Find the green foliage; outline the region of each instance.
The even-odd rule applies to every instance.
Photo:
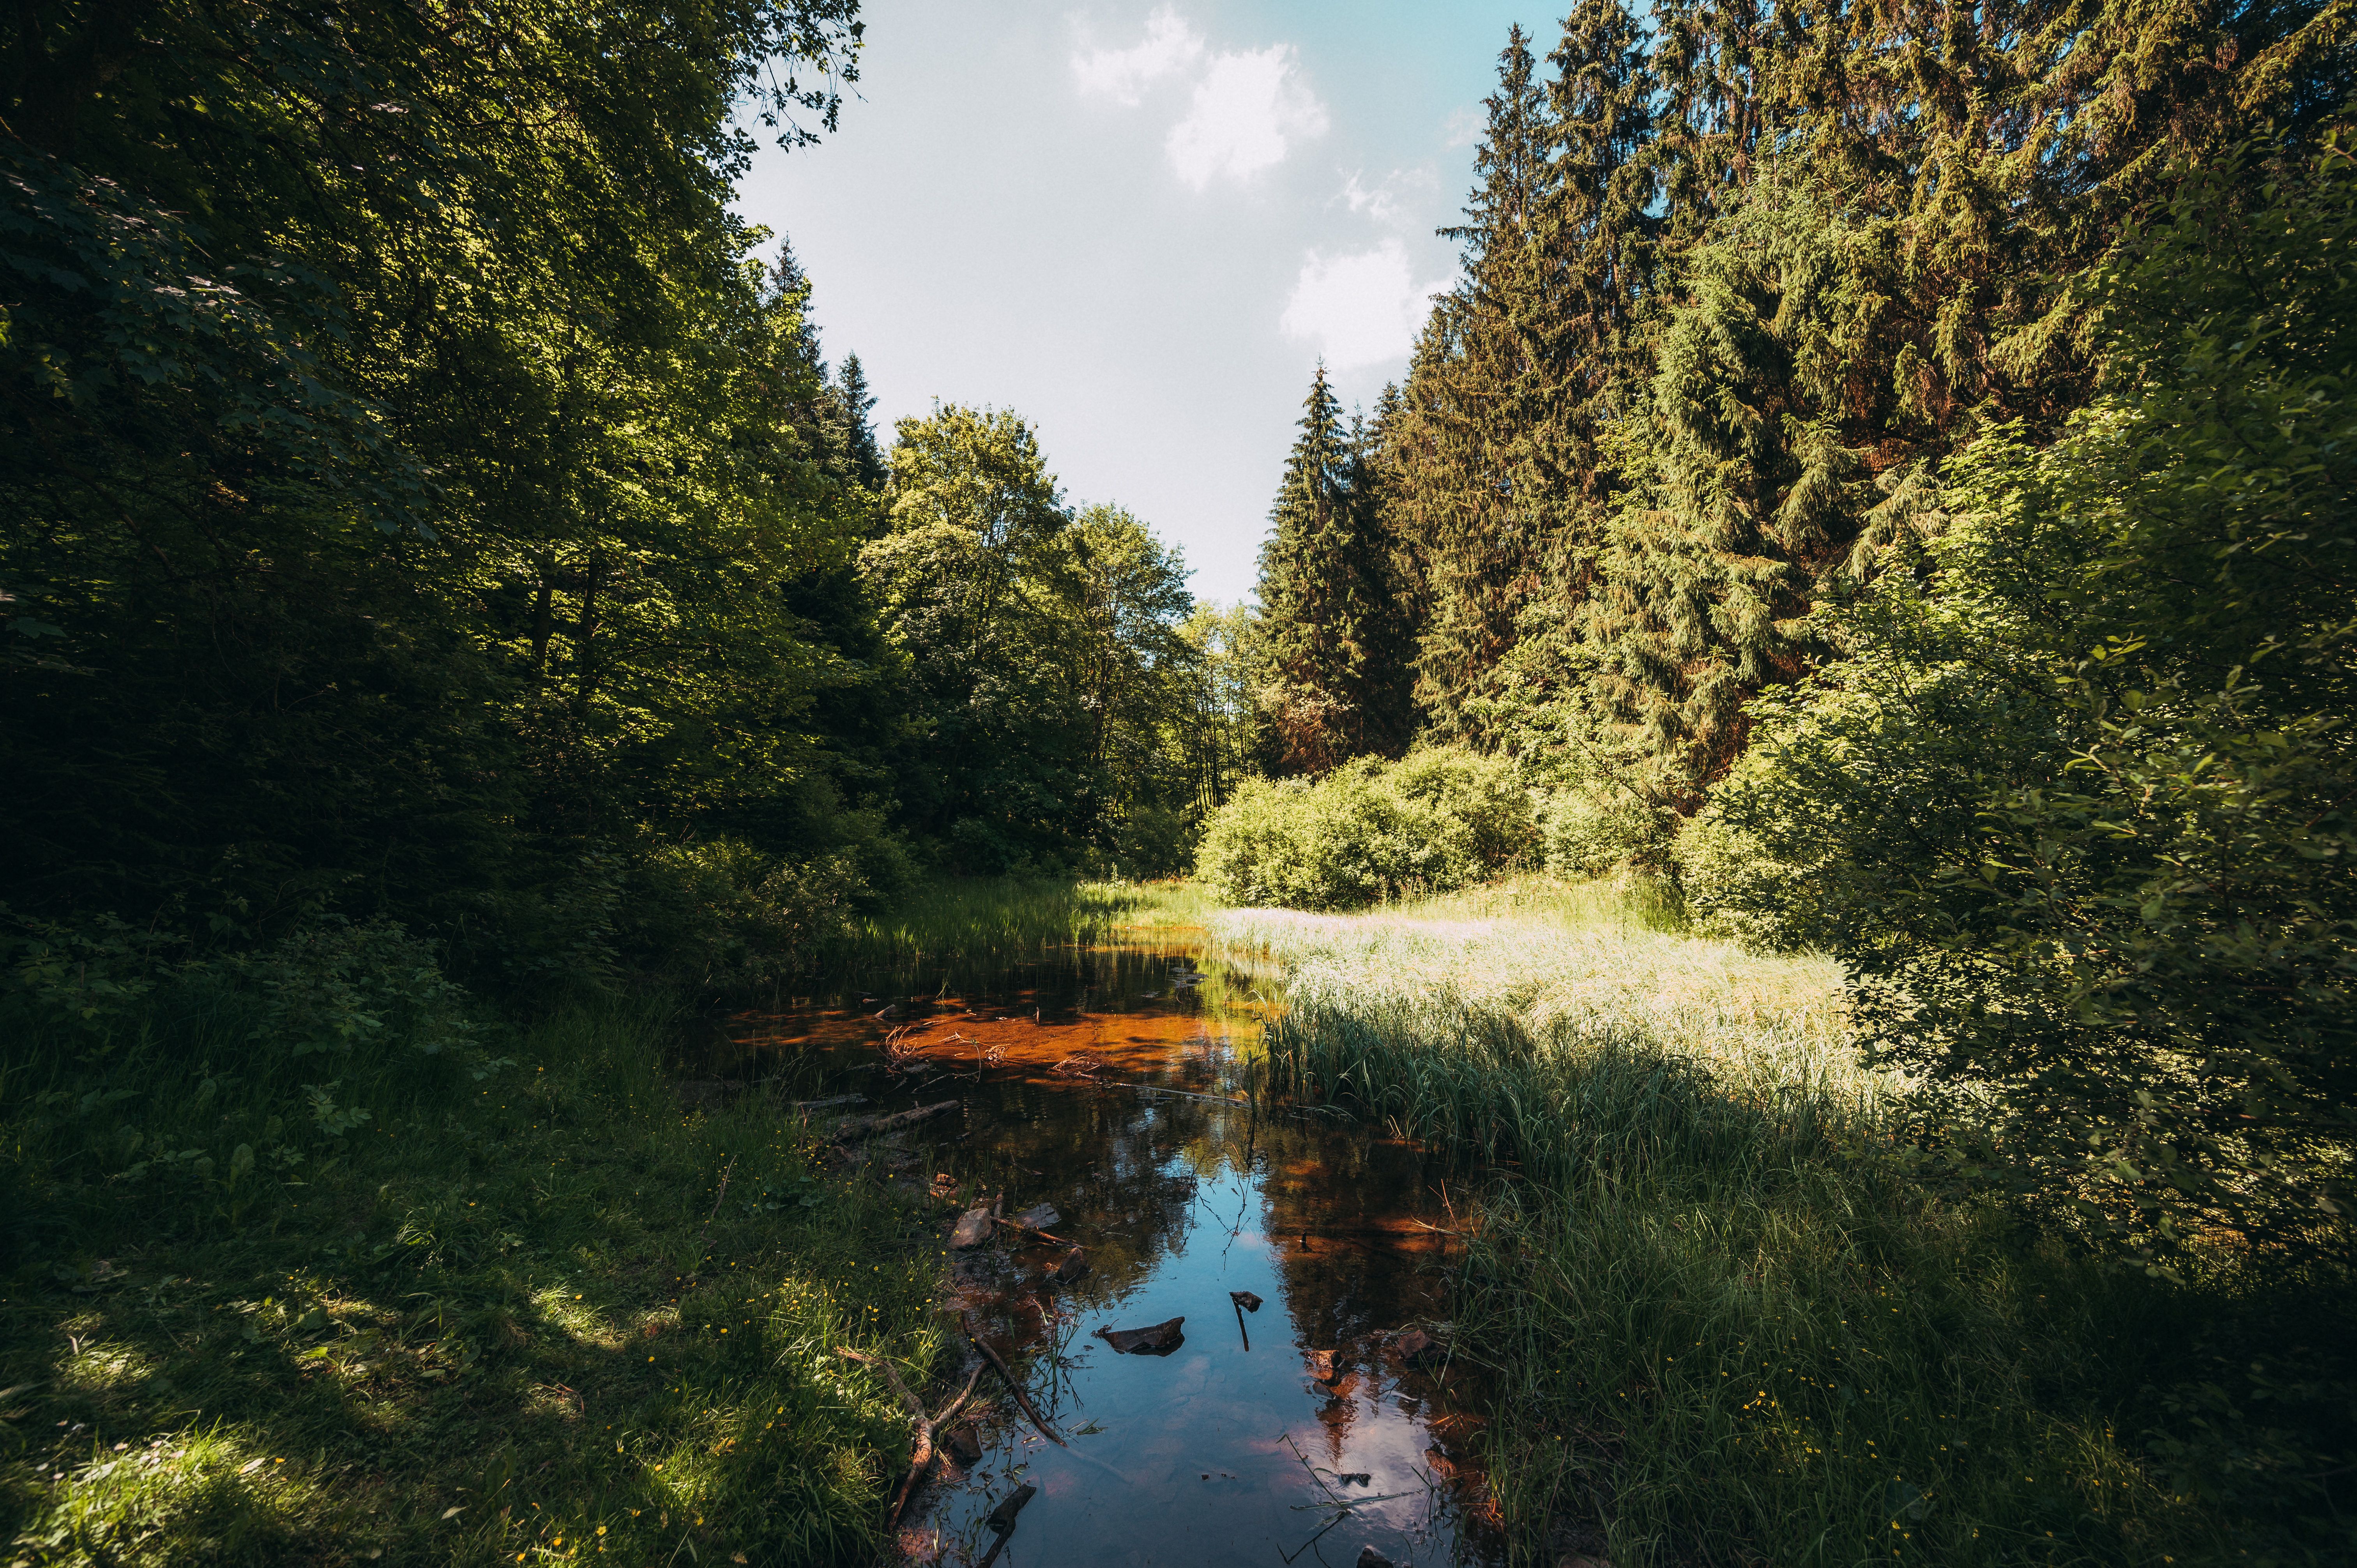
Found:
[[[1529,856],[1538,832],[1529,794],[1510,763],[1458,749],[1418,750],[1394,765],[1363,757],[1313,780],[1248,781],[1209,822],[1197,857],[1197,873],[1222,899],[1237,904],[1316,909],[1345,908],[1416,893],[1450,891],[1496,875]]]
[[[1605,875],[1625,866],[1657,867],[1667,860],[1673,840],[1672,816],[1627,789],[1607,784],[1565,789],[1545,799],[1542,812],[1542,860],[1546,870],[1557,875],[1575,877]]]
[[[861,552],[860,570],[880,610],[887,639],[911,672],[914,727],[901,795],[913,826],[943,841],[951,865],[968,874],[1049,869],[1087,861],[1115,861],[1135,871],[1169,870],[1188,836],[1201,767],[1168,726],[1173,710],[1198,698],[1199,649],[1179,628],[1195,608],[1178,557],[1125,510],[1100,504],[1073,514],[1066,506],[1030,426],[1012,413],[948,406],[903,423],[890,457],[889,531]]]
[[[1674,0],[1641,21],[1620,0],[1587,0],[1544,59],[1518,27],[1501,54],[1466,216],[1460,285],[1437,302],[1402,389],[1387,395],[1372,490],[1394,539],[1418,647],[1416,702],[1430,736],[1510,749],[1547,775],[1560,755],[1604,754],[1649,802],[1691,815],[1748,744],[1747,701],[1832,654],[1808,617],[1814,605],[1855,593],[1883,551],[1930,524],[1941,463],[2000,424],[2049,441],[2092,393],[2100,353],[2092,281],[2147,205],[2264,124],[2304,145],[2352,87],[2343,13],[2330,3],[2235,8],[2020,0],[1961,30],[1931,12],[1853,5],[1802,11]]]
[[[2222,174],[2199,179],[2108,281],[2115,388],[2049,449],[1993,437],[1952,468],[1945,502],[1957,521],[1922,564],[1829,623],[1851,655],[1785,701],[1758,704],[1761,739],[1713,808],[1783,873],[1690,891],[1699,908],[1722,907],[1837,952],[1857,973],[1859,1019],[1876,1050],[1924,1078],[1952,1161],[2159,1267],[2201,1235],[2230,1233],[2278,1255],[2335,1254],[2345,1247],[2357,1145],[2356,818],[2351,816],[2352,569],[2357,559],[2352,450],[2357,178],[2337,145],[2309,173],[2286,169],[2264,185]]]
[[[11,897],[46,911],[105,909],[273,934],[327,905],[449,930],[480,928],[570,864],[628,842],[640,823],[729,816],[744,832],[833,766],[801,722],[819,692],[867,678],[792,614],[791,585],[844,558],[865,513],[852,485],[829,467],[826,398],[797,274],[766,276],[726,199],[751,144],[737,113],[829,119],[859,33],[847,0],[678,8],[347,5],[304,13],[169,4],[127,11],[60,0],[14,14],[0,182],[6,313],[0,348],[0,496],[17,522],[0,542],[8,654],[0,709],[16,766],[0,821],[14,846]]]

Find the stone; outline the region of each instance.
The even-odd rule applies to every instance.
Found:
[[[987,1208],[975,1208],[962,1215],[952,1233],[951,1245],[956,1249],[969,1249],[982,1244],[990,1239],[994,1230],[994,1222]]]

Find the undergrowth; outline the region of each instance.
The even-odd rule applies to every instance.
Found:
[[[1620,1563],[2298,1563],[2344,1561],[2357,1541],[2357,1512],[2345,1498],[2357,1450],[2345,1278],[2271,1272],[2260,1260],[2218,1252],[2181,1283],[2148,1278],[2073,1251],[2002,1211],[1920,1182],[1900,1133],[1903,1086],[1862,1069],[1849,1047],[1835,968],[1811,957],[1762,957],[1612,910],[1613,893],[1591,886],[1556,902],[1528,886],[1351,918],[1237,911],[1214,923],[1222,943],[1285,975],[1286,1004],[1269,1030],[1270,1085],[1506,1170],[1465,1253],[1460,1351],[1498,1365],[1505,1382],[1492,1429],[1491,1484],[1521,1549],[1542,1562],[1577,1550]]]

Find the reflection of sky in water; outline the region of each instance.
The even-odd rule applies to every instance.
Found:
[[[826,1062],[829,1092],[866,1091],[881,1110],[956,1096],[965,1108],[875,1154],[914,1187],[944,1173],[970,1190],[1005,1191],[1008,1214],[1046,1199],[1062,1215],[1054,1234],[1088,1247],[1092,1270],[1071,1288],[1050,1292],[1040,1279],[1061,1248],[999,1241],[958,1257],[953,1288],[997,1345],[1039,1358],[1030,1387],[1071,1450],[1041,1442],[1009,1407],[994,1411],[973,1474],[942,1470],[902,1529],[909,1555],[951,1563],[978,1560],[992,1541],[981,1519],[1021,1480],[1039,1488],[998,1562],[1007,1565],[1284,1563],[1350,1564],[1369,1542],[1399,1563],[1492,1559],[1495,1542],[1463,1517],[1451,1475],[1469,1474],[1475,1423],[1463,1409],[1469,1377],[1405,1368],[1385,1345],[1391,1331],[1445,1321],[1447,1302],[1432,1268],[1447,1211],[1414,1150],[1295,1115],[1263,1119],[1243,1105],[1140,1093],[1124,1085],[1154,1084],[1219,1098],[1234,1094],[1233,1068],[1257,1038],[1257,1004],[1214,972],[1200,987],[1173,983],[1197,968],[1192,950],[1179,946],[1067,952],[1010,970],[903,977],[896,988],[734,1020],[740,1075],[788,1055]],[[1184,1343],[1168,1356],[1117,1355],[1093,1331],[1148,1325],[1184,1316]],[[899,1045],[922,1053],[924,1071],[888,1075],[877,1068],[886,1030],[914,1023]],[[1337,1349],[1345,1369],[1329,1390],[1309,1369],[1311,1349]],[[1361,1506],[1303,1552],[1341,1500],[1406,1495]],[[1253,1291],[1265,1304],[1241,1332],[1230,1291]],[[1100,1063],[1095,1085],[1057,1075],[1077,1054]],[[903,1010],[888,1023],[869,1015],[886,999]]]

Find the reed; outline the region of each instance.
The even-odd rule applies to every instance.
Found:
[[[1933,1190],[1917,1178],[1900,1133],[1904,1085],[1863,1069],[1849,1045],[1835,966],[1813,957],[1767,957],[1677,933],[1607,886],[1550,892],[1530,883],[1348,917],[1234,910],[1212,923],[1230,953],[1284,978],[1286,1004],[1268,1028],[1265,1079],[1270,1090],[1344,1108],[1385,1131],[1500,1173],[1463,1253],[1459,1352],[1494,1366],[1502,1386],[1491,1434],[1492,1487],[1520,1549],[1546,1563],[1573,1550],[1634,1563],[2143,1563],[2209,1561],[2310,1560],[2316,1482],[2296,1496],[2191,1428],[2194,1369],[2281,1337],[2328,1336],[2346,1291],[2286,1292],[2239,1260],[2215,1258],[2206,1278],[2177,1284],[2132,1275],[2019,1227],[1996,1207]],[[2192,1454],[2215,1453],[2209,1480],[2190,1479]],[[2334,1451],[2310,1431],[2303,1455]]]

